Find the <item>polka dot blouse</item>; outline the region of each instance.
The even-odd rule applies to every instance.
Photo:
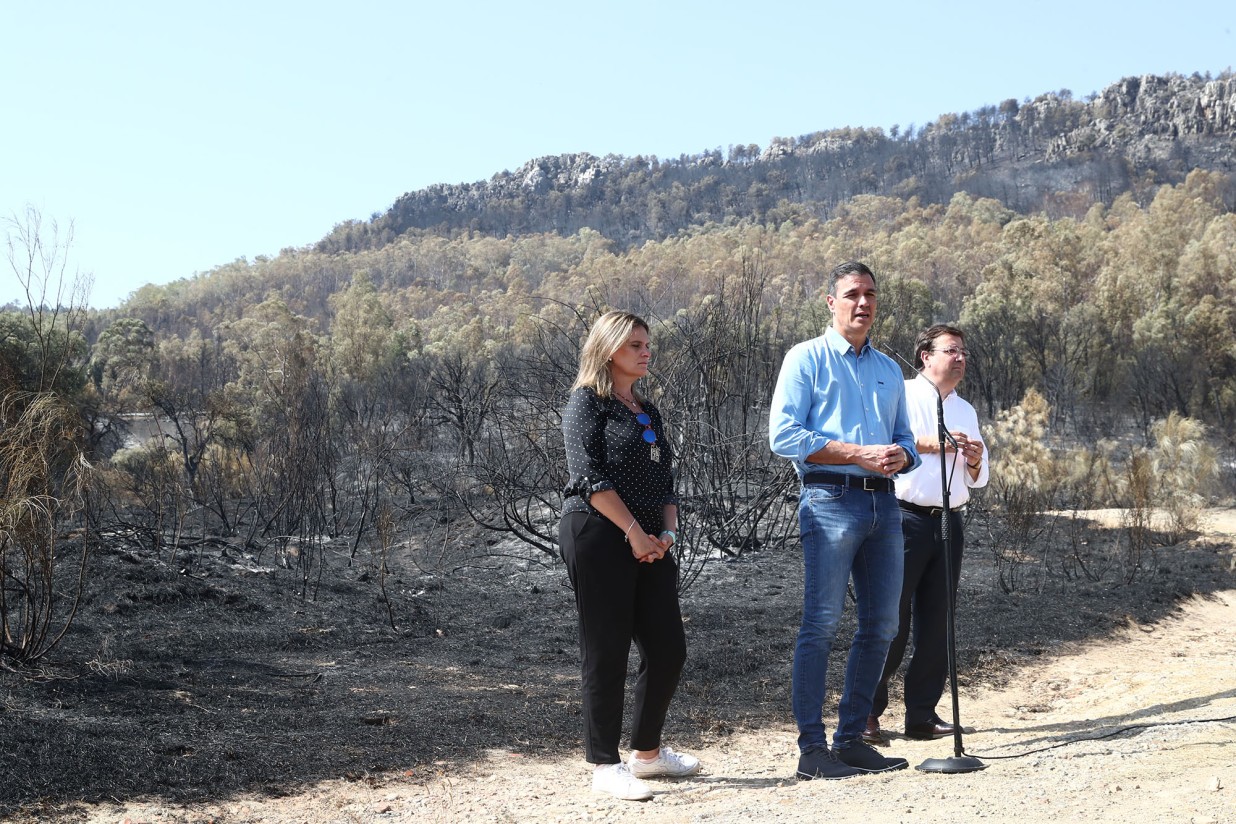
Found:
[[[616,398],[601,398],[592,389],[584,387],[573,391],[563,415],[563,431],[570,480],[564,492],[563,514],[580,511],[598,514],[589,504],[591,493],[614,489],[645,531],[655,535],[662,530],[663,506],[677,503],[672,472],[672,451],[664,432],[661,416],[654,405],[644,400],[640,405],[651,419],[659,460],[652,460],[654,449],[643,438],[645,427],[636,420],[636,414]]]

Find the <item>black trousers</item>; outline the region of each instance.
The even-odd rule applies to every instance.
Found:
[[[904,681],[905,725],[928,723],[936,717],[936,707],[943,693],[948,671],[947,656],[947,632],[948,588],[945,566],[945,549],[941,531],[941,519],[902,509],[902,528],[905,541],[903,585],[899,610],[899,628],[888,653],[883,673],[874,698],[872,715],[880,716],[888,706],[888,682],[902,663],[909,638],[913,634],[914,646]],[[964,538],[961,513],[952,510],[950,518],[953,551],[952,564],[954,592],[959,582]]]
[[[652,564],[636,562],[621,530],[605,518],[583,512],[566,513],[559,525],[559,543],[576,596],[582,664],[582,690],[586,761],[595,764],[618,764],[626,677],[631,641],[635,642],[641,657],[634,689],[631,749],[648,750],[659,748],[666,715],[686,659],[686,644],[677,591],[677,565],[670,554]]]

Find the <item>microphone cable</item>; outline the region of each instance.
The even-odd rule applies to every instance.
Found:
[[[1101,735],[1079,738],[1074,738],[1023,752],[1003,755],[995,755],[980,753],[973,753],[963,750],[963,755],[984,760],[1004,760],[1020,758],[1053,750],[1074,744],[1109,739],[1133,731],[1196,724],[1236,722],[1236,715],[1218,718],[1188,719],[1128,725]]]

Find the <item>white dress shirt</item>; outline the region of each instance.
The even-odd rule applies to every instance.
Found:
[[[923,507],[943,507],[940,454],[934,452],[921,455],[921,464],[912,471],[895,478],[896,496],[900,499]],[[930,382],[921,376],[905,382],[905,386],[910,427],[916,438],[925,437],[938,441],[937,408],[937,392]],[[971,488],[985,487],[989,477],[988,453],[985,445],[977,478],[972,480],[962,454],[955,451],[945,453],[945,465],[950,477],[949,494],[951,508],[958,508],[968,502]],[[981,440],[976,410],[953,390],[944,400],[945,428],[950,432],[961,430],[972,440]]]

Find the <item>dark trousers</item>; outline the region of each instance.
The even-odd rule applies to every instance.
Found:
[[[903,585],[899,610],[899,628],[890,648],[873,703],[872,715],[880,716],[888,706],[888,683],[902,662],[911,632],[914,640],[913,652],[904,678],[905,725],[928,723],[936,717],[936,707],[942,695],[947,676],[947,629],[948,591],[940,515],[934,517],[902,509],[902,528],[905,541]],[[953,592],[959,582],[964,538],[961,513],[952,510],[950,517],[952,551]]]
[[[631,642],[635,642],[641,657],[635,686],[631,742],[632,750],[658,749],[668,708],[677,686],[686,657],[686,644],[677,591],[677,566],[671,555],[650,564],[636,562],[621,530],[604,518],[581,511],[565,514],[559,527],[559,543],[576,596],[582,664],[582,689],[586,760],[594,764],[618,764],[626,676]]]

